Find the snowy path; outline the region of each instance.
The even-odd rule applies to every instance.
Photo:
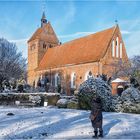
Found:
[[[93,130],[91,126],[90,120],[88,118],[90,112],[88,111],[75,110],[67,109],[45,108],[46,107],[40,108],[16,108],[4,107],[0,107],[0,139],[33,139],[37,138],[38,139],[42,138],[43,139],[52,138],[63,139],[61,138],[68,139],[91,139],[93,134]],[[104,139],[112,138],[113,139],[140,139],[140,115],[133,114],[117,113],[104,113],[104,124],[103,122],[104,134],[105,135]],[[6,114],[8,113],[11,112],[15,114],[14,116],[7,116]]]

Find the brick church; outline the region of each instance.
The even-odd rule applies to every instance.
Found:
[[[59,85],[59,87],[69,95],[70,95],[71,91],[77,89],[82,82],[86,80],[92,76],[95,77],[102,74],[106,74],[109,76],[111,76],[115,68],[112,64],[117,63],[120,59],[124,62],[129,60],[128,59],[125,47],[120,30],[118,24],[108,29],[103,30],[96,33],[72,40],[63,44],[59,41],[51,24],[51,23],[46,20],[45,13],[43,13],[41,20],[41,27],[37,29],[30,39],[28,41],[28,84],[36,86],[39,79],[43,85],[45,80],[46,76],[50,85],[57,89]]]

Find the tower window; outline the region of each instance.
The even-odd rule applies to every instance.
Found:
[[[47,47],[45,43],[43,45],[43,49],[47,49],[45,48]]]
[[[35,48],[35,45],[33,45],[29,48],[32,50],[36,49]]]
[[[49,47],[52,48],[53,47],[50,43]]]

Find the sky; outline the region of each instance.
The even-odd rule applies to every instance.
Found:
[[[22,52],[24,57],[27,58],[27,41],[41,24],[40,20],[42,15],[43,10],[45,10],[47,20],[50,21],[59,39],[59,41],[63,43],[71,40],[109,28],[115,25],[115,20],[117,20],[121,31],[126,48],[128,56],[129,57],[136,55],[140,55],[140,1],[122,0],[107,1],[105,0],[66,0],[42,0],[37,1],[25,0],[6,0],[4,1],[0,0],[0,38],[2,37],[12,42],[15,42],[18,48],[18,50]]]

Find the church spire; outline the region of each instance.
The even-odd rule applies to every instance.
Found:
[[[47,22],[46,15],[45,17],[45,12],[43,12],[41,20],[41,27],[43,27]]]

